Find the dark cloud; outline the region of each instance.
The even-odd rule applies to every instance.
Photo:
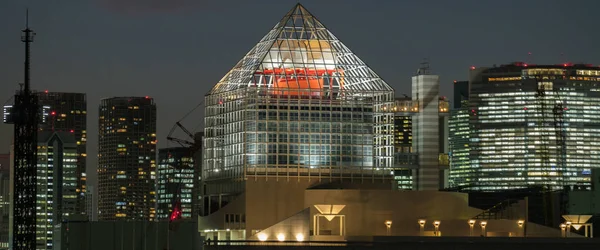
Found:
[[[127,13],[158,13],[165,12],[167,13],[172,12],[179,11],[190,8],[199,6],[200,0],[98,0],[103,6],[113,11]]]

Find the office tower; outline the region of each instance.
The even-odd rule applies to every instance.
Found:
[[[158,220],[168,220],[176,203],[180,203],[181,213],[181,218],[185,219],[189,218],[193,218],[192,208],[193,204],[193,196],[195,175],[193,152],[188,147],[174,147],[172,148],[165,148],[159,149],[158,164],[157,204],[157,216]]]
[[[328,185],[358,189],[365,188],[378,188],[391,189],[394,144],[393,118],[394,90],[341,42],[316,18],[298,3],[292,10],[215,85],[205,98],[204,163],[202,167],[203,198],[207,207],[199,224],[212,225],[223,230],[227,228],[243,230],[249,236],[256,230],[263,229],[303,210],[304,190],[315,185]]]
[[[148,97],[114,97],[101,100],[99,111],[99,134],[98,177],[98,198],[99,220],[154,220],[156,196],[155,188],[156,176],[156,106],[153,99]]]
[[[77,188],[76,213],[85,214],[86,183],[87,179],[86,174],[86,162],[87,154],[86,149],[87,133],[86,129],[87,119],[87,105],[86,94],[82,93],[74,93],[52,92],[45,91],[36,93],[38,96],[39,104],[47,110],[47,117],[40,126],[40,131],[62,131],[71,133],[76,140],[78,157],[77,158]]]
[[[10,205],[11,201],[10,196],[10,154],[0,154],[0,248],[9,248],[9,225]]]
[[[430,75],[427,69],[419,70],[419,74],[412,77],[412,98],[417,106],[418,111],[413,118],[413,134],[417,136],[413,138],[413,148],[418,154],[418,159],[419,167],[416,172],[414,190],[439,190],[441,186],[440,181],[444,179],[440,177],[440,170],[439,161],[440,153],[444,152],[440,150],[440,138],[439,95],[439,76],[435,75]]]
[[[469,83],[468,81],[454,81],[453,89],[454,93],[453,108],[452,108],[448,126],[449,130],[449,149],[450,163],[449,186],[451,187],[455,187],[459,184],[453,182],[469,175],[470,169],[469,136],[470,132],[468,99]]]
[[[552,190],[561,189],[565,186],[584,186],[589,188],[591,169],[600,165],[600,160],[596,156],[600,147],[594,142],[600,140],[600,98],[598,94],[600,79],[600,67],[568,64],[554,65],[530,65],[523,63],[515,63],[491,68],[471,69],[468,111],[470,128],[469,139],[469,164],[465,168],[452,170],[453,185],[462,189],[491,191],[522,188],[534,186],[542,186]]]
[[[86,213],[89,221],[96,221],[97,219],[97,203],[95,195],[95,190],[94,186],[90,185],[88,185],[86,191]]]
[[[77,161],[78,155],[77,144],[74,136],[69,132],[51,132],[45,131],[38,133],[37,156],[37,186],[36,209],[36,249],[53,249],[52,235],[55,225],[74,216],[79,214],[77,200],[78,196],[77,187],[78,180],[77,171]]]

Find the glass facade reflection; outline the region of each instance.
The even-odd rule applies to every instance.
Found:
[[[543,186],[549,189],[560,189],[566,186],[583,186],[589,188],[591,169],[600,165],[600,83],[600,68],[588,65],[529,65],[522,63],[516,63],[509,65],[479,70],[473,69],[468,109],[469,125],[471,129],[469,135],[469,167],[453,168],[451,172],[451,184],[473,190],[497,190],[523,188],[530,186]],[[458,112],[455,121],[463,119],[464,113]]]
[[[211,194],[220,194],[218,199],[222,206],[229,201],[228,195],[240,193],[243,188],[239,181],[251,178],[262,178],[268,176],[284,180],[291,177],[300,178],[317,178],[380,181],[389,180],[393,162],[394,144],[394,93],[393,89],[354,54],[301,5],[297,5],[229,72],[214,87],[206,97],[203,178],[208,200]],[[221,180],[233,180],[228,183]]]

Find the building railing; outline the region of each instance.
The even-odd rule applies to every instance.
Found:
[[[204,246],[347,246],[349,242],[343,241],[278,241],[274,240],[266,241],[237,240],[220,241],[208,240],[204,242]],[[372,244],[372,242],[352,242],[353,245],[357,244],[362,245]]]
[[[414,153],[398,152],[394,154],[394,165],[399,166],[418,166],[419,164],[419,157],[418,159],[419,153]],[[438,156],[438,162],[439,166],[444,167],[448,167],[450,162],[449,155],[446,153],[440,153]]]

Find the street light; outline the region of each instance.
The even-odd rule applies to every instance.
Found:
[[[477,221],[472,219],[468,221],[468,223],[470,227],[470,236],[473,236],[474,232],[474,226],[476,222]]]
[[[297,235],[296,233],[296,240],[300,242],[304,241],[304,235],[302,233],[298,233]]]
[[[423,236],[424,234],[424,227],[426,223],[426,220],[420,219],[418,222],[420,226],[420,235]]]
[[[268,235],[264,233],[259,233],[258,236],[259,241],[266,241],[268,239]]]
[[[482,236],[485,237],[487,236],[486,231],[487,222],[485,221],[481,221],[480,224],[482,231]]]
[[[387,235],[389,236],[391,235],[391,231],[392,221],[390,220],[386,220],[385,222]]]
[[[277,240],[280,241],[285,241],[285,234],[281,233],[277,235]]]
[[[523,228],[525,221],[523,220],[518,220],[517,222],[521,236],[521,237],[525,237],[524,230],[524,226]]]
[[[439,227],[441,222],[439,221],[434,221],[434,234],[435,236],[439,236]]]

